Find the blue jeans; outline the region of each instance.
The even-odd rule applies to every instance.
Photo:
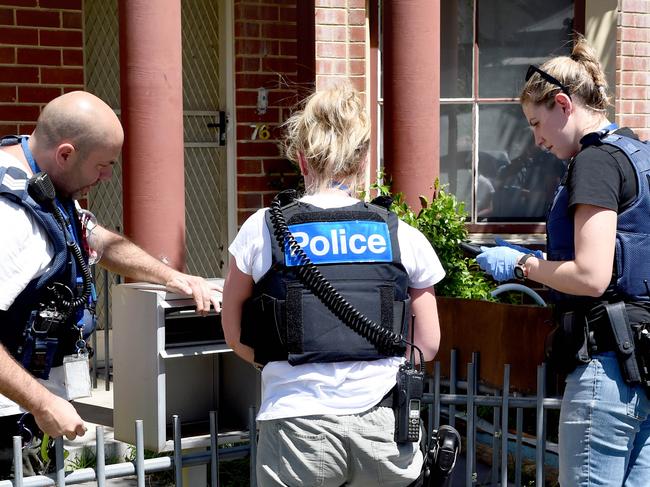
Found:
[[[568,376],[561,408],[559,436],[560,486],[606,486],[647,487],[650,483],[650,401],[644,389],[639,386],[630,386],[624,382],[615,352],[596,354],[589,363],[578,367]]]

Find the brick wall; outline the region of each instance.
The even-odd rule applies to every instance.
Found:
[[[297,43],[296,38],[296,1],[260,0],[235,0],[235,48],[237,139],[237,200],[239,225],[256,210],[269,204],[272,198],[279,190],[296,186],[299,180],[299,174],[293,166],[282,158],[278,147],[279,125],[287,118],[291,107],[297,102],[297,93],[302,91],[296,82]],[[263,115],[257,108],[258,88],[266,88],[268,92],[268,107]]]
[[[316,0],[315,4],[316,8],[316,86],[318,90],[332,83],[344,79],[350,80],[355,88],[363,93],[366,89],[366,0]]]
[[[641,138],[646,140],[650,139],[650,0],[619,0],[619,16],[617,34],[616,110],[618,123],[622,126],[627,126],[635,130]]]
[[[82,0],[1,0],[0,5],[0,134],[31,133],[42,106],[55,97],[65,92],[84,88],[83,62]]]

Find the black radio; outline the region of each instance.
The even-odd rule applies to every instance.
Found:
[[[424,379],[424,373],[407,363],[400,366],[397,376],[397,393],[396,418],[395,441],[399,443],[411,442],[415,442],[419,440],[420,425],[420,410],[423,393]]]

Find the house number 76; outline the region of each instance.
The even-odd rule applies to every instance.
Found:
[[[259,123],[255,124],[251,124],[250,127],[254,129],[251,136],[251,140],[255,140],[259,138],[259,139],[266,140],[270,138],[270,131],[267,124],[262,124]]]

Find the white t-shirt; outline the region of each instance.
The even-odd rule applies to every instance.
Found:
[[[11,306],[15,299],[34,278],[38,277],[47,271],[54,256],[54,250],[45,230],[22,206],[11,201],[6,198],[0,197],[0,220],[2,227],[0,234],[0,247],[2,254],[0,261],[0,310],[6,310]],[[52,369],[49,381],[40,381],[53,392],[61,396],[65,397],[62,367],[57,367]],[[0,416],[18,414],[21,410],[16,404],[0,394]],[[5,151],[0,150],[0,167],[15,166],[25,170],[20,162]]]
[[[395,384],[398,368],[404,359],[399,356],[380,360],[306,364],[292,366],[286,361],[269,362],[262,371],[262,402],[257,419],[264,420],[322,414],[342,415],[360,413],[376,405]],[[430,287],[442,279],[445,273],[435,252],[424,234],[400,220],[397,233],[402,263],[409,277],[409,287],[420,289]],[[256,283],[271,266],[271,236],[266,226],[264,216],[267,209],[261,209],[246,220],[229,249],[235,259],[239,270],[250,275]],[[325,194],[305,196],[300,200],[321,208],[334,208],[354,205],[358,200],[336,193]]]

